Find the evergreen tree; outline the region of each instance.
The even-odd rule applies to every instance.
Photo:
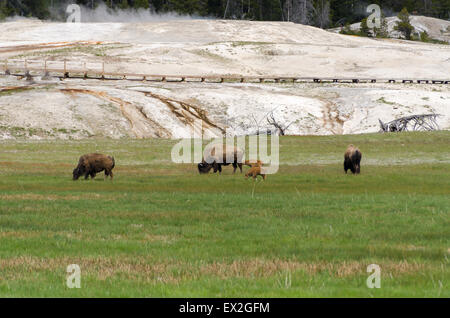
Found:
[[[149,1],[147,0],[135,0],[133,6],[133,7],[137,9],[141,8],[148,9],[149,7]]]
[[[0,1],[0,21],[4,20],[8,15],[8,11],[6,6],[6,2],[2,1]]]
[[[387,20],[384,14],[382,14],[380,20],[381,23],[380,28],[374,28],[374,36],[378,38],[387,38],[389,37],[389,33]]]
[[[397,21],[395,27],[394,25],[394,30],[395,30],[399,32],[403,35],[405,39],[410,40],[411,40],[411,36],[414,31],[414,27],[412,25],[411,26],[409,13],[406,7],[404,7],[398,15],[398,17],[400,21]]]
[[[360,30],[359,34],[362,36],[368,37],[372,36],[370,28],[368,26],[367,22],[367,18],[365,18],[361,21],[360,26]]]
[[[128,1],[126,0],[122,0],[119,6],[120,9],[128,9],[129,7]]]

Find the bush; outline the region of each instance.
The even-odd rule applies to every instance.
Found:
[[[365,18],[361,21],[360,26],[360,28],[359,35],[367,37],[371,37],[372,35],[371,31],[367,24],[367,18]]]
[[[345,23],[347,24],[343,27],[341,27],[341,29],[339,33],[341,34],[348,35],[359,35],[357,31],[352,30],[349,23]]]

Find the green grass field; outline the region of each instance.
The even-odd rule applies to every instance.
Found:
[[[222,175],[199,175],[194,164],[175,164],[170,161],[170,151],[175,141],[163,140],[0,141],[0,297],[350,297],[450,297],[448,262],[450,255],[450,132],[434,132],[315,137],[282,137],[280,151],[281,165],[278,173],[255,183],[240,174],[232,175],[232,167],[225,167]],[[103,180],[103,173],[91,181],[71,181],[71,174],[80,155],[95,151],[114,155],[116,162],[114,182]],[[343,171],[343,154],[348,143],[356,144],[363,153],[361,176],[345,175]],[[366,286],[367,266],[373,263],[381,266],[381,289],[370,289]],[[81,269],[81,289],[69,289],[66,285],[68,264],[78,264]]]

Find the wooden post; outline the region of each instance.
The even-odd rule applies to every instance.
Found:
[[[88,78],[86,64],[86,62],[84,62],[83,65],[84,73],[84,77],[82,78],[87,79]]]
[[[41,78],[45,80],[49,78],[49,72],[47,70],[47,60],[45,60],[44,63],[44,76]]]
[[[8,62],[9,61],[5,60],[5,75],[10,75],[10,72],[8,68]]]
[[[105,79],[104,72],[105,67],[104,66],[104,60],[102,63],[102,68],[101,79],[104,80]]]
[[[69,72],[67,70],[67,61],[68,60],[64,59],[64,72],[63,76],[64,78],[68,78],[69,76]]]
[[[26,80],[31,81],[32,79],[31,75],[28,69],[27,61],[25,58],[24,63],[24,71],[26,79]]]

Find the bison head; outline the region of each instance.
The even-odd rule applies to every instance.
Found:
[[[85,170],[79,167],[78,167],[73,170],[73,180],[78,180],[78,179],[82,174],[83,176],[84,171],[82,170]]]
[[[205,174],[209,172],[211,170],[212,166],[213,165],[203,162],[202,162],[198,164],[198,169],[200,174]]]

